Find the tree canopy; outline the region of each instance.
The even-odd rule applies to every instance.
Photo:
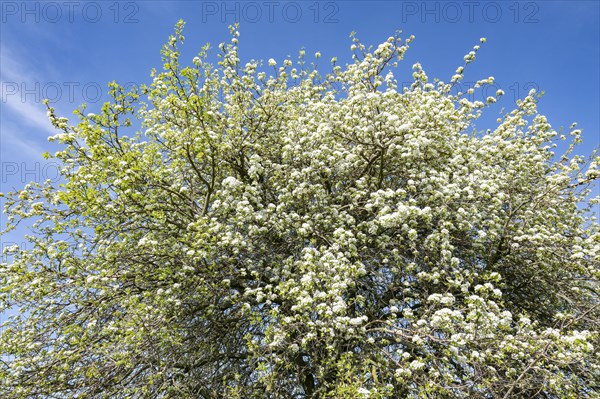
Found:
[[[592,212],[599,199],[590,196],[600,177],[600,156],[576,156],[582,133],[574,124],[563,136],[536,109],[539,95],[532,91],[488,131],[475,130],[474,123],[501,92],[481,103],[469,95],[493,83],[493,77],[483,79],[462,94],[455,90],[480,47],[476,45],[448,83],[429,79],[419,63],[413,66],[413,85],[400,89],[393,73],[413,40],[394,35],[375,48],[368,48],[352,35],[352,62],[341,67],[334,58],[327,74],[308,62],[303,50],[296,60],[240,61],[237,28],[231,27],[231,42],[219,45],[219,64],[210,64],[208,45],[186,67],[180,63],[183,21],[162,49],[163,67],[152,73],[153,83],[128,90],[111,82],[111,99],[97,115],[78,108],[74,125],[48,105],[48,116],[60,133],[52,137],[62,148],[51,156],[61,164],[62,181],[33,183],[6,197],[7,233],[26,223],[32,230],[27,249],[9,248],[14,257],[0,266],[0,310],[13,311],[0,336],[0,397],[5,398],[387,398],[597,398],[600,394],[600,228]],[[553,152],[562,140],[567,141],[561,154]]]

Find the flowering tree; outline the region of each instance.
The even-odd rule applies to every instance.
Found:
[[[560,137],[536,110],[537,95],[532,91],[488,133],[474,131],[473,124],[487,105],[468,96],[494,79],[483,79],[466,93],[455,93],[465,68],[460,66],[449,82],[431,82],[419,64],[414,64],[413,86],[399,91],[392,71],[412,41],[391,37],[372,51],[353,38],[353,62],[322,75],[307,64],[302,50],[297,62],[269,60],[265,73],[258,61],[242,63],[238,56],[238,33],[233,27],[231,44],[222,44],[219,66],[209,64],[206,46],[187,68],[180,64],[179,47],[183,40],[181,22],[163,50],[164,69],[153,73],[153,84],[128,91],[112,83],[112,99],[97,116],[78,109],[79,122],[73,125],[49,108],[49,118],[60,133],[51,138],[64,146],[53,157],[62,163],[63,184],[32,184],[6,197],[7,232],[21,222],[32,224],[31,250],[16,250],[11,262],[1,264],[0,308],[19,311],[5,323],[0,340],[0,397],[9,398],[591,398],[600,395],[599,321],[600,317],[600,228],[590,211],[597,200],[588,195],[600,176],[598,155],[587,162],[574,153],[581,131],[570,128],[571,144],[561,157],[552,151]],[[126,135],[133,114],[142,120],[143,128],[130,137]],[[478,45],[465,58],[466,65],[474,60]]]

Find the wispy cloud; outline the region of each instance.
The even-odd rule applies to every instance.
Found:
[[[17,125],[3,121],[0,127],[0,132],[2,143],[3,161],[12,160],[21,160],[30,159],[37,160],[41,159],[41,155],[45,152],[44,143],[34,137],[38,135],[32,135],[32,130],[25,128],[21,125]]]
[[[41,103],[40,93],[35,93],[24,96],[22,90],[35,90],[38,74],[24,63],[19,61],[11,50],[3,45],[0,49],[2,61],[0,73],[0,83],[3,92],[1,100],[3,125],[0,134],[5,144],[15,145],[20,147],[24,146],[28,148],[37,147],[36,152],[40,148],[41,140],[45,142],[48,135],[54,133],[54,129],[47,118],[45,106]],[[12,128],[8,129],[7,121],[12,121],[12,125],[18,125],[19,129]],[[30,128],[25,132],[17,133],[24,125]]]

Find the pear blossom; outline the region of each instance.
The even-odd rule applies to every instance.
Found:
[[[447,69],[447,80],[429,78],[420,62],[413,65],[411,86],[399,88],[395,63],[402,60],[414,37],[401,38],[399,33],[370,48],[352,34],[352,61],[323,72],[305,64],[303,49],[296,64],[286,59],[280,68],[257,72],[263,61],[240,61],[237,26],[231,26],[231,41],[219,45],[220,63],[210,65],[208,45],[190,63],[182,58],[183,25],[181,21],[162,52],[164,69],[152,72],[152,81],[142,90],[127,90],[114,82],[109,85],[111,100],[94,115],[78,108],[79,124],[57,116],[47,101],[49,121],[57,130],[58,151],[51,156],[60,166],[61,182],[32,183],[5,196],[6,233],[16,234],[27,226],[26,246],[6,246],[0,269],[0,311],[19,309],[4,321],[0,339],[0,397],[7,399],[69,397],[109,398],[166,397],[199,398],[437,398],[598,397],[599,347],[600,228],[593,212],[600,200],[593,195],[600,179],[600,157],[577,155],[583,135],[574,123],[561,137],[537,109],[539,97],[533,90],[492,123],[478,119],[504,94],[501,89],[484,101],[474,101],[471,93],[488,93],[495,79],[483,77],[461,94],[451,88],[463,79],[467,65]],[[470,64],[486,40],[482,38],[463,59]],[[139,114],[142,126],[134,130],[125,120],[128,114]]]

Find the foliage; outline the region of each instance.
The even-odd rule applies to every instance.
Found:
[[[219,66],[209,64],[207,45],[186,68],[180,64],[183,22],[162,50],[163,71],[153,73],[153,84],[128,91],[111,83],[112,99],[97,116],[77,109],[78,124],[72,125],[49,106],[49,117],[60,133],[51,138],[63,146],[53,157],[62,164],[63,183],[33,183],[6,197],[7,233],[22,223],[31,224],[30,250],[13,249],[13,260],[0,265],[0,309],[19,310],[6,324],[0,339],[0,397],[9,398],[591,398],[600,395],[599,321],[600,231],[589,195],[600,175],[598,155],[587,162],[573,152],[582,134],[572,125],[570,147],[561,157],[553,153],[560,136],[536,110],[537,94],[532,92],[501,118],[493,131],[477,132],[472,125],[501,92],[483,102],[469,100],[469,94],[493,82],[493,78],[482,79],[469,92],[452,94],[465,69],[460,67],[449,83],[430,81],[419,64],[413,66],[414,85],[399,91],[392,71],[411,43],[396,35],[372,50],[353,37],[353,62],[341,68],[334,58],[331,72],[323,75],[307,64],[303,50],[295,64],[291,60],[241,63],[238,54],[238,32],[233,27],[231,44],[221,44]],[[123,133],[134,129],[133,116],[142,119],[142,128],[130,138]],[[474,60],[478,45],[465,58],[465,66]]]

